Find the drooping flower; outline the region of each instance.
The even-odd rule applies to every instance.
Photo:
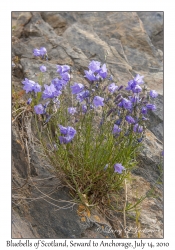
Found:
[[[135,95],[133,97],[129,97],[130,101],[134,104],[136,104],[140,102],[139,96]]]
[[[61,91],[63,88],[67,83],[65,80],[61,80],[61,79],[56,78],[52,80],[51,83],[54,84],[55,88],[59,91]]]
[[[134,79],[134,82],[135,80],[136,84],[143,84],[145,82],[143,80],[144,76],[140,76],[138,73]]]
[[[93,73],[95,73],[99,71],[100,69],[100,67],[101,63],[97,61],[93,61],[95,60],[91,61],[88,67]]]
[[[62,80],[69,81],[70,79],[70,74],[66,72],[61,74],[60,73]]]
[[[138,73],[134,79],[129,81],[128,83],[128,87],[124,88],[127,90],[130,90],[134,93],[138,93],[142,91],[142,89],[139,85],[139,84],[143,84],[144,83],[143,78],[145,76],[140,76]]]
[[[73,127],[69,127],[68,125],[68,127],[64,127],[61,125],[59,125],[60,129],[60,133],[66,136],[59,136],[60,143],[63,144],[61,143],[65,144],[69,143],[74,137],[76,133],[76,131]]]
[[[108,87],[108,90],[112,93],[116,92],[114,91],[118,89],[118,86],[115,85],[115,83],[111,83]]]
[[[49,86],[45,84],[44,86],[45,90],[43,92],[42,98],[45,99],[49,98],[53,98],[59,96],[62,92],[57,90],[52,82],[50,86]]]
[[[35,83],[33,87],[33,91],[36,92],[34,93],[41,92],[41,85],[40,85],[37,83]]]
[[[142,89],[139,85],[135,85],[132,89],[132,92],[135,93],[139,93],[143,90]]]
[[[40,50],[38,49],[34,49],[33,51],[33,55],[36,56],[40,56]]]
[[[40,65],[40,71],[42,72],[46,72],[46,66],[42,65],[41,67]]]
[[[146,104],[147,109],[152,110],[152,111],[156,110],[156,106],[153,104]]]
[[[69,107],[68,110],[69,113],[73,115],[78,111],[75,110],[77,109],[73,107]]]
[[[117,163],[114,165],[114,172],[117,173],[121,174],[124,169],[125,171],[125,168],[121,165],[123,164]]]
[[[47,51],[45,47],[40,47],[40,55],[43,56],[48,53],[47,52]]]
[[[82,106],[82,112],[85,113],[87,112],[87,107],[84,103]]]
[[[72,141],[73,137],[69,136],[64,136],[66,137],[62,136],[59,136],[60,143],[62,144],[66,144]]]
[[[133,119],[131,116],[126,116],[125,119],[128,123],[133,124],[135,123],[134,117]]]
[[[120,107],[122,107],[128,110],[130,110],[132,107],[132,102],[125,98],[124,97],[118,105]]]
[[[42,104],[37,104],[39,105],[35,105],[34,108],[36,114],[44,114],[45,113],[45,109]]]
[[[33,91],[33,88],[35,84],[35,82],[31,80],[28,80],[26,77],[25,80],[22,82],[24,85],[23,89],[27,92],[26,93]]]
[[[143,132],[143,126],[142,126],[137,123],[138,124],[135,124],[133,128],[134,132],[139,133]]]
[[[113,134],[119,134],[121,132],[121,128],[119,128],[119,126],[115,124],[114,125],[113,130]]]
[[[91,70],[87,71],[88,70],[83,71],[85,72],[85,77],[90,81],[95,81],[99,79],[97,78],[96,77]]]
[[[82,90],[83,92],[84,86],[84,85],[80,83],[75,83],[73,84],[75,85],[71,86],[72,94],[77,94],[81,92]]]
[[[103,64],[103,65],[100,70],[99,73],[99,74],[104,80],[107,76],[107,71],[106,64]]]
[[[93,105],[94,103],[95,107],[104,106],[103,100],[104,102],[104,100],[105,99],[99,96],[95,96],[93,100]]]
[[[62,74],[69,71],[70,70],[70,66],[66,65],[61,65],[63,66],[59,65],[56,65],[57,69],[57,72],[60,74]]]
[[[82,102],[85,98],[89,97],[89,91],[87,90],[83,91],[79,93],[78,93],[76,97],[79,102]]]
[[[143,115],[147,114],[147,107],[142,107],[141,112]]]
[[[158,94],[155,90],[151,90],[150,92],[150,96],[153,98],[155,98],[159,95]]]

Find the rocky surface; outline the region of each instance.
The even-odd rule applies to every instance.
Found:
[[[158,109],[150,114],[150,123],[148,127],[147,136],[144,142],[144,147],[139,159],[139,167],[134,171],[133,183],[128,183],[128,201],[135,202],[140,196],[148,194],[150,189],[154,187],[155,198],[146,198],[143,202],[143,207],[139,219],[141,228],[150,229],[141,233],[140,238],[163,238],[163,216],[162,179],[159,178],[163,171],[160,162],[160,156],[163,146],[163,36],[163,12],[12,12],[12,59],[13,63],[12,86],[16,89],[21,89],[21,80],[26,77],[37,82],[39,71],[39,67],[43,62],[32,55],[32,50],[43,46],[47,48],[49,60],[44,62],[48,70],[49,74],[45,74],[44,82],[49,83],[56,75],[56,64],[69,64],[71,68],[74,82],[88,83],[84,77],[84,72],[90,60],[98,60],[106,63],[118,85],[126,85],[129,80],[138,73],[145,76],[145,80],[148,89],[154,89],[160,94],[155,101]],[[26,131],[30,158],[27,154],[26,143],[21,137],[17,127],[13,125],[12,142],[12,154],[13,160],[12,165],[13,187],[12,236],[16,238],[116,238],[124,237],[137,238],[138,234],[131,231],[129,235],[117,233],[110,233],[114,230],[122,229],[123,220],[121,215],[115,214],[115,223],[104,217],[94,210],[90,215],[84,208],[83,216],[79,212],[79,206],[73,202],[67,187],[61,177],[55,172],[53,167],[48,164],[43,160],[36,147],[37,143],[33,143],[29,129],[31,127],[27,125]],[[134,227],[136,221],[128,219],[127,226]],[[134,185],[141,188],[138,194],[133,190]],[[105,232],[104,228],[112,229]],[[130,212],[129,217],[135,216]]]

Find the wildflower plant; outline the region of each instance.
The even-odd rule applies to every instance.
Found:
[[[63,171],[66,176],[66,181],[72,189],[74,197],[89,205],[98,204],[106,204],[111,195],[118,193],[129,173],[137,164],[137,154],[145,135],[146,124],[148,120],[147,115],[150,110],[154,111],[157,107],[150,101],[157,97],[157,92],[153,89],[148,95],[144,86],[143,76],[137,75],[129,81],[127,87],[119,86],[109,74],[106,64],[96,61],[91,61],[89,64],[84,76],[87,81],[87,84],[78,83],[73,81],[71,77],[71,68],[67,65],[56,65],[57,78],[52,79],[50,83],[36,83],[26,78],[23,82],[23,88],[30,97],[26,103],[32,106],[37,118],[38,115],[43,123],[43,129],[39,131],[41,141],[50,159],[55,165],[58,172]],[[34,55],[46,59],[47,51],[44,47],[32,50]],[[41,74],[47,74],[46,66],[42,65],[40,67]],[[52,150],[48,150],[48,144],[52,148]]]

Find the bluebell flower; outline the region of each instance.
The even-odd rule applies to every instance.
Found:
[[[150,96],[153,98],[155,98],[159,95],[158,94],[155,90],[151,90],[150,92]]]
[[[73,115],[77,112],[76,109],[77,108],[71,107],[68,108],[68,113],[72,114]]]
[[[84,85],[80,83],[75,83],[73,84],[75,85],[71,86],[72,94],[77,94],[83,91],[84,87]]]
[[[42,104],[37,104],[39,105],[35,105],[34,108],[36,114],[44,114],[45,112],[45,110]]]
[[[95,96],[93,100],[93,103],[95,107],[104,106],[103,100],[104,102],[104,100],[105,99],[99,96]]]
[[[134,117],[133,119],[131,116],[126,116],[125,119],[128,123],[133,124],[135,123]]]
[[[114,172],[121,174],[124,169],[125,171],[125,168],[121,165],[123,164],[117,163],[114,165]]]
[[[118,89],[118,86],[115,85],[115,83],[111,83],[108,87],[108,90],[112,93],[116,92],[114,91]]]
[[[40,65],[40,71],[42,72],[46,72],[46,66],[42,65],[41,67]]]

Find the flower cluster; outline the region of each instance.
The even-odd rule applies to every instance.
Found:
[[[61,125],[59,125],[60,130],[61,131],[59,132],[65,136],[59,136],[60,143],[62,144],[66,144],[70,142],[71,142],[74,137],[76,133],[76,131],[73,127],[67,126],[69,127],[64,127]]]
[[[38,57],[39,56],[43,58],[46,54],[47,56],[47,51],[45,47],[40,47],[40,49],[34,49],[33,51],[33,55]]]
[[[91,61],[91,62],[88,67],[89,69],[89,71],[85,70],[85,77],[90,81],[99,81],[99,79],[105,79],[107,76],[107,71],[106,64],[103,64],[101,67],[101,63],[97,61]]]
[[[85,84],[75,82],[71,85],[69,91],[63,91],[67,88],[69,88],[67,83],[70,81],[70,66],[66,65],[56,65],[56,72],[58,73],[58,77],[51,80],[51,82],[42,86],[27,78],[22,82],[24,85],[23,89],[28,93],[34,92],[36,96],[37,92],[42,92],[41,95],[42,102],[34,106],[35,113],[43,116],[46,123],[52,118],[52,112],[57,112],[61,104],[59,98],[62,93],[72,93],[72,105],[66,107],[65,116],[68,116],[68,124],[73,125],[79,115],[85,117],[93,110],[92,113],[98,111],[98,108],[101,107],[102,113],[99,126],[103,126],[107,119],[105,118],[110,118],[110,129],[111,137],[115,140],[121,139],[131,134],[133,135],[137,144],[143,140],[145,128],[146,128],[145,124],[148,119],[147,116],[149,110],[154,111],[157,107],[149,101],[154,99],[159,95],[155,90],[151,90],[147,96],[140,85],[144,84],[143,80],[144,76],[136,75],[133,79],[128,82],[128,86],[124,89],[124,86],[117,86],[115,82],[113,82],[113,76],[108,77],[106,64],[101,65],[101,63],[93,60],[89,63],[88,70],[85,70],[85,78],[90,81],[88,88]],[[78,133],[72,126],[65,127],[58,124],[60,136],[58,137],[60,144],[67,144],[73,141],[74,136]],[[47,55],[47,50],[43,46],[39,49],[33,49],[33,55],[43,57]],[[125,169],[122,165],[122,163],[116,163],[114,166],[114,172],[121,174]],[[41,74],[46,71],[46,66],[42,65],[40,67]],[[32,98],[29,98],[27,102],[28,106],[32,102]],[[109,164],[106,164],[105,169],[107,169]]]
[[[37,83],[36,83],[33,81],[26,78],[24,79],[26,80],[22,81],[22,85],[23,83],[24,85],[23,89],[27,92],[26,93],[32,92],[32,91],[36,93],[39,92],[41,92],[41,85],[40,85]]]

